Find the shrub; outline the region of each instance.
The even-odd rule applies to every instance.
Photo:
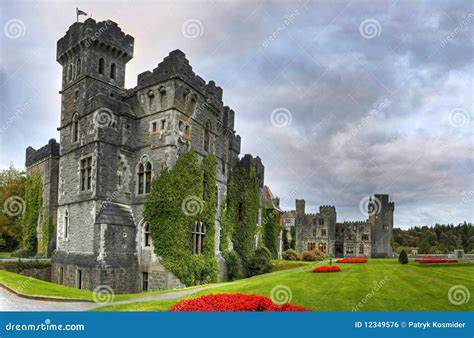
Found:
[[[11,255],[12,257],[23,258],[31,257],[35,255],[35,253],[34,249],[19,249],[11,253]]]
[[[313,272],[318,273],[336,272],[340,272],[341,271],[339,267],[337,266],[319,266],[321,267],[317,267],[312,270]]]
[[[282,253],[282,257],[284,260],[297,261],[301,259],[299,253],[293,249],[288,249]]]
[[[313,251],[304,251],[302,255],[302,259],[305,261],[315,261],[317,258],[316,253]]]
[[[207,295],[192,299],[187,299],[177,303],[171,307],[171,311],[176,312],[251,312],[307,312],[312,310],[286,303],[282,305],[274,304],[270,298],[256,295],[248,295],[237,293],[235,294],[223,294]]]
[[[407,264],[408,262],[408,256],[405,250],[401,250],[400,254],[399,255],[398,260],[400,264]]]
[[[227,266],[227,270],[228,278],[229,280],[233,280],[242,277],[242,263],[240,257],[235,251],[230,251],[232,252],[225,253],[224,256]]]
[[[247,267],[247,274],[249,277],[252,276],[267,273],[272,271],[273,267],[271,260],[271,255],[266,247],[261,247],[256,250],[253,255],[248,262]]]
[[[315,256],[316,256],[316,260],[321,261],[325,259],[326,257],[325,253],[321,251],[317,250],[314,250]]]

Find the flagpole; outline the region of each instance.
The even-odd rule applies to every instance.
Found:
[[[78,18],[79,16],[78,12],[78,8],[76,6],[76,22],[79,22]]]

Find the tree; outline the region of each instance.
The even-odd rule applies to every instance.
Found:
[[[289,239],[288,238],[288,230],[284,229],[282,232],[282,241],[283,251],[289,250],[291,248]]]
[[[22,233],[22,217],[25,210],[25,186],[26,180],[25,173],[14,168],[11,164],[8,169],[4,169],[0,170],[0,208],[3,212],[0,212],[0,251],[12,251],[18,247],[21,241]]]
[[[400,264],[407,264],[408,262],[408,256],[405,250],[402,250],[399,255],[398,260]]]

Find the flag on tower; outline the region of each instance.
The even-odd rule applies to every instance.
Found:
[[[79,16],[82,15],[87,16],[87,13],[83,11],[78,9],[77,7],[76,10],[76,14],[77,22],[79,22]]]

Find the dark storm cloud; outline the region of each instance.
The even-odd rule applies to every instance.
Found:
[[[407,1],[399,1],[217,2],[116,2],[112,11],[107,3],[85,3],[81,6],[97,19],[111,19],[118,22],[122,29],[135,37],[135,57],[127,67],[127,87],[134,87],[137,73],[154,68],[169,51],[179,48],[185,52],[197,73],[223,87],[225,102],[236,111],[236,129],[242,136],[242,152],[261,156],[266,167],[266,181],[286,209],[294,208],[294,198],[306,198],[308,210],[315,211],[319,204],[336,204],[339,219],[363,219],[358,206],[361,199],[372,193],[389,193],[396,202],[396,226],[404,226],[473,220],[472,210],[462,197],[474,192],[472,170],[473,166],[472,111],[473,34],[474,18],[472,5],[467,1]],[[6,167],[11,160],[18,166],[23,165],[23,149],[29,145],[40,146],[54,135],[59,119],[60,68],[55,62],[55,40],[62,36],[73,19],[74,5],[61,3],[40,3],[44,10],[37,12],[28,4],[5,4],[2,25],[11,18],[20,18],[27,28],[24,36],[15,40],[2,36],[1,80],[2,126],[14,117],[18,107],[29,101],[35,102],[2,131],[1,165]],[[183,36],[182,26],[187,19],[198,19],[202,25],[201,37],[190,39]],[[271,112],[282,108],[290,112],[290,124],[279,128],[271,120]],[[360,25],[368,20],[375,29],[375,35],[364,38]],[[452,112],[460,108],[461,125],[453,123]],[[68,17],[57,13],[73,13]]]

